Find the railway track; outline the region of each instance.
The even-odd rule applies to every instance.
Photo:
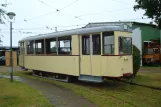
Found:
[[[74,83],[74,84],[82,86],[90,89],[91,90],[97,91],[97,92],[102,94],[101,98],[102,96],[106,96],[117,99],[118,100],[120,100],[120,103],[123,99],[120,98],[114,95],[110,94],[106,92],[105,93],[105,88],[103,87],[96,86],[92,86],[86,85],[86,83]],[[131,105],[135,107],[139,107],[137,105],[133,104],[133,103],[128,101],[127,99],[126,101],[123,101],[126,103]],[[87,83],[87,84],[88,84],[89,83]],[[127,91],[127,90],[126,89],[126,91]],[[96,93],[95,92],[95,94],[96,94]]]
[[[133,85],[138,86],[139,86],[152,89],[155,90],[161,90],[161,88],[159,87],[155,87],[141,84],[135,83],[131,81],[132,82],[129,82],[125,80],[118,79],[115,81],[125,83],[131,85],[135,86]],[[58,81],[66,82],[68,81],[56,79],[52,77],[42,76],[44,75],[39,75],[31,74],[34,76],[43,78],[52,79]],[[89,83],[88,81],[87,85],[85,85],[86,83],[87,82],[76,81],[78,82],[73,84],[84,86],[87,86],[88,85],[89,87],[89,84],[95,84],[96,86],[96,83]],[[123,89],[125,90],[123,91],[129,91],[127,90]],[[103,84],[105,85],[104,82]],[[99,84],[100,86],[100,83]],[[98,84],[97,83],[97,85],[98,85]],[[102,84],[101,83],[101,85],[102,85]]]
[[[98,93],[99,93],[98,97],[100,94],[100,98],[102,98],[102,97],[106,99],[106,96],[119,100],[121,102],[123,100],[124,100],[124,102],[132,106],[138,107],[137,106],[137,105],[132,102],[128,101],[127,99],[122,99],[115,95],[111,94],[107,92],[107,88],[111,87],[108,85],[110,84],[104,83],[101,84],[89,83],[79,81],[72,83],[73,84],[87,88],[87,89],[96,91]],[[117,92],[117,91],[116,89],[116,93],[118,93],[121,91],[123,92],[130,93],[125,95],[128,97],[139,97],[136,95],[144,95],[143,99],[144,98],[153,97],[154,100],[158,98],[154,98],[156,97],[148,94],[145,95],[145,93],[141,91],[137,91],[137,92],[129,90],[124,88],[118,87],[115,88],[119,88],[119,92]],[[158,88],[153,87],[142,85],[138,85],[138,84],[125,81],[121,80],[117,80],[116,82],[120,82],[126,84],[128,84],[132,86],[140,86],[145,88],[149,88],[155,90],[161,90]],[[32,75],[34,76],[44,78],[55,80],[55,79],[43,76],[36,75]],[[131,93],[134,93],[132,96]],[[65,82],[67,81],[62,81]],[[93,93],[95,94],[97,93]]]
[[[134,85],[148,88],[156,90],[160,90],[161,92],[161,88],[160,87],[156,87],[145,85],[132,82],[127,82],[129,81],[119,79],[118,81],[117,79],[117,81],[126,83],[130,85]]]
[[[108,88],[110,88],[109,84],[105,83],[104,82],[102,86],[101,84],[99,85],[94,85],[96,84],[92,85],[92,86],[87,83],[79,82],[77,83],[73,83],[77,85],[78,85],[92,89],[93,89],[99,92],[102,91],[100,92],[104,91],[102,90],[107,91]],[[121,87],[117,87],[115,88],[119,88],[119,90],[124,92],[129,93],[132,91]],[[134,95],[132,96],[134,96],[138,94],[142,95],[146,93],[142,92],[144,91],[138,91],[137,89],[137,92],[133,92],[135,91],[131,92],[136,94]],[[128,83],[124,82],[122,83],[128,84],[132,86],[141,86],[139,85],[132,85]],[[146,94],[145,96],[148,97],[152,97],[152,95],[150,95]],[[157,99],[154,97],[153,95],[153,99]],[[149,88],[150,87],[143,87],[145,88]],[[123,82],[121,81],[116,81],[119,82]],[[151,88],[150,89],[156,90],[152,88]]]
[[[135,83],[131,81],[131,82],[125,80],[119,79],[114,79],[118,82],[121,82],[131,85],[139,86],[152,89],[157,90],[161,90],[161,88],[159,87],[155,87],[141,84]],[[43,78],[53,79],[58,81],[67,82],[69,81],[53,78],[54,77],[43,76],[42,74],[38,75],[37,75],[33,73],[33,76],[35,76]],[[77,85],[81,85],[83,86],[84,83],[85,85],[85,82],[77,82]],[[80,84],[78,84],[78,83],[79,83]],[[95,84],[95,83],[94,82],[94,84]],[[99,84],[100,84],[100,83],[99,82]],[[89,84],[88,83],[88,85],[89,85]]]

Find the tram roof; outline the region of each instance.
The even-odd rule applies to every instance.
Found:
[[[111,31],[120,31],[131,32],[126,30],[121,26],[101,26],[101,27],[85,28],[81,28],[69,30],[57,32],[44,34],[40,34],[35,36],[30,36],[22,39],[18,42],[26,41],[37,40],[48,38],[61,37],[63,37],[73,35],[89,34],[94,33],[100,32]]]

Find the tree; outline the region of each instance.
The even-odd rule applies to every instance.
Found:
[[[0,7],[0,24],[5,24],[4,18],[5,19],[6,19],[5,14],[6,16],[6,11]],[[4,4],[1,4],[2,7],[6,7],[8,5]],[[3,42],[0,37],[0,45],[3,45],[1,43]],[[1,30],[1,29],[0,28],[0,30]]]
[[[145,10],[145,14],[143,14],[149,17],[147,18],[151,18],[155,20],[155,24],[156,22],[161,29],[161,20],[159,20],[159,18],[161,15],[161,0],[135,0],[136,4],[137,3],[134,7],[134,9],[135,11],[139,9],[141,9]]]
[[[6,16],[6,11],[4,9],[0,8],[0,24],[5,24],[4,18],[5,19],[6,19],[5,14]],[[5,7],[7,7],[3,4],[0,6]]]
[[[136,75],[140,68],[141,60],[140,52],[138,48],[134,45],[133,46],[133,76],[137,76]]]

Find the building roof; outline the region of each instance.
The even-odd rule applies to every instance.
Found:
[[[157,26],[154,24],[152,24],[148,23],[150,24],[146,23],[139,22],[131,21],[124,21],[126,22],[122,21],[117,21],[119,22],[98,22],[90,23],[83,27],[84,28],[89,28],[93,27],[104,26],[115,25],[119,26],[121,24],[125,24],[130,25],[128,26],[132,28],[132,24],[143,25],[155,27]]]
[[[10,50],[10,46],[0,46],[0,50]],[[12,46],[12,49],[18,49],[18,46]]]
[[[37,40],[48,38],[60,37],[65,36],[73,35],[86,34],[101,32],[108,31],[127,31],[122,27],[124,26],[99,26],[101,27],[87,28],[81,28],[69,30],[58,32],[50,33],[46,34],[42,34],[35,36],[31,36],[23,39],[18,42],[20,42],[24,41]]]

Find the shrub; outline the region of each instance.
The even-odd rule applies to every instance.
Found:
[[[136,76],[137,72],[139,71],[141,62],[140,51],[134,44],[133,46],[133,76]]]

